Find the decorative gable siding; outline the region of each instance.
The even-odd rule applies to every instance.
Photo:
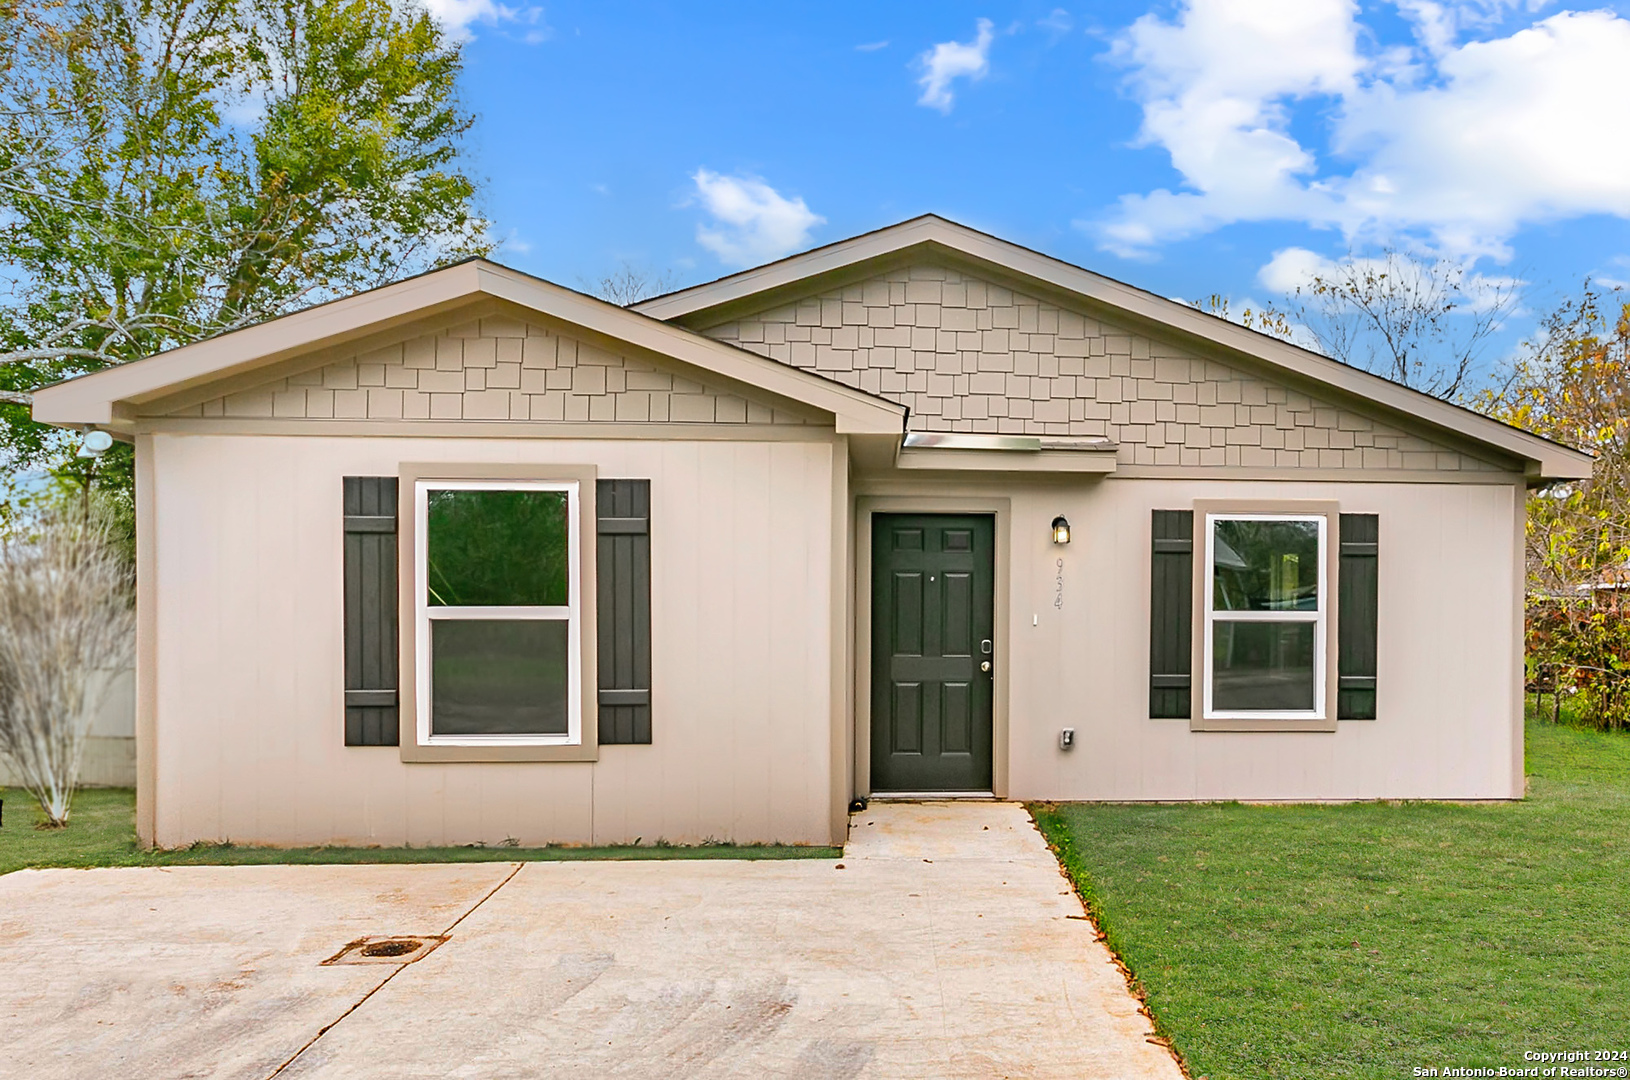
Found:
[[[633,357],[613,353],[547,329],[508,318],[493,316],[354,356],[280,380],[172,412],[172,416],[368,420],[501,420],[739,424],[805,424],[804,417],[689,380]]]
[[[1232,367],[952,269],[915,265],[703,331],[715,338],[906,404],[912,430],[1106,437],[1118,443],[1123,464],[1424,470],[1490,470],[1498,467]]]

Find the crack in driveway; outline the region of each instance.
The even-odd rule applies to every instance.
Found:
[[[287,1070],[325,1035],[353,1013],[409,966],[408,962],[393,968],[387,975],[347,1008],[332,1022],[324,1026],[293,1054],[268,1075],[267,1080],[273,1080]],[[443,936],[450,936],[455,928],[495,895],[517,875],[525,863],[515,863],[509,874],[493,888],[473,904],[441,932]]]

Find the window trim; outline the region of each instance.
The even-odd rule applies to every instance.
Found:
[[[583,648],[581,625],[581,573],[583,558],[580,521],[581,483],[574,480],[471,480],[422,478],[414,482],[415,689],[415,719],[419,744],[427,746],[576,746],[582,741],[582,711],[581,655]],[[567,496],[567,604],[563,606],[510,605],[492,606],[453,606],[428,604],[428,496],[430,491],[525,491],[564,492]],[[567,732],[563,734],[485,734],[435,735],[431,728],[433,706],[431,624],[437,621],[472,621],[476,620],[563,621],[567,623]]]
[[[493,761],[598,761],[597,640],[596,599],[597,466],[575,464],[484,464],[404,463],[399,466],[399,609],[413,617],[400,620],[400,671],[409,675],[401,679],[400,756],[404,762]],[[575,605],[569,641],[569,682],[575,682],[575,693],[569,693],[568,735],[429,736],[428,657],[428,604],[423,594],[421,570],[427,543],[423,489],[444,487],[560,489],[575,485],[575,515],[569,514],[569,558],[576,573],[569,583],[568,609]],[[515,617],[514,613],[558,610],[500,607],[496,617]]]
[[[1331,555],[1339,550],[1339,503],[1332,500],[1206,499],[1193,501],[1194,596],[1191,673],[1200,684],[1191,691],[1191,731],[1336,731],[1336,636],[1339,569]],[[1213,521],[1231,518],[1320,521],[1319,611],[1313,612],[1278,611],[1217,613],[1212,609]],[[1222,621],[1313,622],[1315,626],[1315,679],[1316,707],[1311,710],[1218,711],[1212,708],[1212,636],[1217,614],[1223,614]]]
[[[1206,542],[1202,567],[1208,583],[1205,596],[1202,684],[1203,716],[1207,719],[1324,720],[1324,689],[1326,679],[1325,646],[1328,629],[1328,519],[1322,514],[1230,512],[1211,512],[1206,514]],[[1218,611],[1215,607],[1215,562],[1216,524],[1223,521],[1312,522],[1317,526],[1317,606],[1312,609]],[[1242,623],[1312,623],[1314,627],[1314,707],[1308,710],[1235,709],[1225,710],[1214,707],[1215,630],[1219,622]]]

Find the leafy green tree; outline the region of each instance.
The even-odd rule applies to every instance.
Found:
[[[1597,455],[1589,480],[1552,486],[1529,497],[1527,518],[1528,648],[1530,662],[1554,665],[1564,682],[1578,692],[1577,706],[1584,719],[1602,728],[1630,728],[1630,305],[1620,296],[1600,292],[1587,284],[1580,295],[1564,302],[1545,319],[1504,386],[1484,393],[1476,405],[1491,416]]]
[[[1529,562],[1532,589],[1547,595],[1570,596],[1582,586],[1624,571],[1630,558],[1630,303],[1587,286],[1580,296],[1565,301],[1542,322],[1540,331],[1516,363],[1505,386],[1485,392],[1475,404],[1487,414],[1540,435],[1594,453],[1597,457],[1590,480],[1550,487],[1530,499]]]
[[[76,473],[65,439],[28,419],[28,391],[50,381],[163,351],[489,249],[487,223],[475,209],[476,183],[460,164],[461,141],[473,121],[457,99],[460,51],[413,0],[0,0],[0,263],[8,280],[0,291],[0,450],[10,468],[51,465]],[[118,479],[128,473],[128,454],[115,450],[97,466],[100,477]]]

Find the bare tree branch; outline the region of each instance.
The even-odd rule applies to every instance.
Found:
[[[1303,326],[1322,352],[1338,360],[1445,399],[1457,399],[1471,390],[1484,347],[1520,302],[1520,282],[1510,278],[1487,278],[1471,274],[1467,265],[1444,259],[1423,261],[1390,248],[1374,259],[1350,255],[1324,271],[1315,272],[1292,292],[1288,310],[1275,313],[1282,322]]]
[[[579,285],[592,294],[611,303],[626,307],[648,298],[671,291],[674,286],[674,276],[672,270],[664,270],[659,273],[624,260],[618,269],[592,283],[578,279]]]
[[[29,363],[35,361],[77,358],[110,361],[119,359],[115,354],[103,349],[87,349],[71,347],[60,348],[40,348],[9,351],[0,351],[0,365]]]
[[[1237,312],[1232,311],[1230,298],[1214,292],[1204,300],[1190,302],[1190,306],[1198,310],[1281,340],[1293,342],[1297,340],[1297,329],[1284,314],[1269,306],[1259,310],[1246,307]]]

